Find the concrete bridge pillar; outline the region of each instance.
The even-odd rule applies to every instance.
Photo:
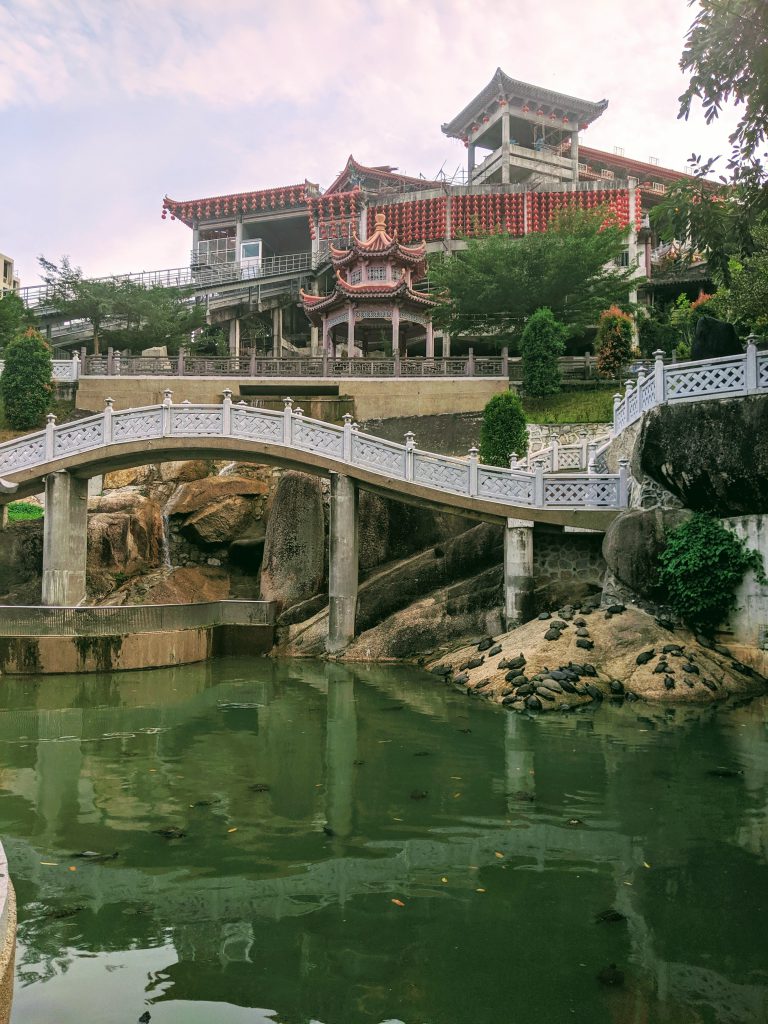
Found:
[[[327,651],[332,654],[343,650],[354,638],[358,582],[358,490],[354,480],[345,475],[331,472],[329,532],[329,628],[327,644]]]
[[[82,602],[86,595],[87,513],[88,480],[77,478],[66,472],[54,472],[45,477],[45,504],[43,554],[42,604],[50,606],[75,606]]]
[[[507,518],[504,535],[504,586],[505,626],[509,629],[527,620],[531,613],[531,605],[533,589],[533,522],[511,518]]]

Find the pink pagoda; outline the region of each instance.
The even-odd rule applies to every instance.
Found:
[[[339,341],[346,340],[347,356],[366,355],[373,338],[381,336],[383,322],[389,322],[393,356],[405,355],[408,339],[426,335],[426,358],[434,358],[434,340],[431,316],[436,303],[428,294],[415,290],[414,282],[424,277],[426,270],[426,244],[404,246],[386,231],[384,213],[376,213],[374,231],[365,242],[353,235],[351,249],[330,248],[331,261],[336,273],[336,283],[332,294],[322,296],[300,291],[302,307],[313,325],[321,329],[323,352],[335,358]]]

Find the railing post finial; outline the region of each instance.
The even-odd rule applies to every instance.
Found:
[[[618,507],[623,508],[627,507],[628,502],[629,460],[626,456],[619,459],[619,475],[617,501]]]
[[[343,420],[343,456],[345,461],[350,462],[352,458],[352,422],[353,418],[350,413],[345,413],[342,418]]]
[[[515,451],[509,454],[509,465],[510,469],[515,470],[518,464],[518,455]]]
[[[469,496],[476,496],[478,492],[478,481],[479,449],[473,445],[469,451]]]
[[[746,351],[745,382],[747,392],[757,391],[758,387],[757,340],[759,340],[757,334],[751,333],[747,339]]]
[[[171,389],[166,388],[163,392],[164,399],[162,404],[168,406],[172,405],[172,395],[173,393]]]

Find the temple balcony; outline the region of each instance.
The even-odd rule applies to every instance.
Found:
[[[534,173],[565,182],[573,182],[573,164],[570,158],[563,157],[553,149],[546,147],[536,149],[510,143],[508,148],[509,154],[510,177],[513,182],[523,182]],[[480,184],[500,181],[503,162],[504,147],[499,147],[484,158],[471,172],[471,184]]]

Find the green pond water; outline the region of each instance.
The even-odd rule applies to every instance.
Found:
[[[752,1024],[768,1020],[768,699],[733,707],[665,710],[638,703],[529,719],[452,692],[421,671],[406,667],[349,667],[314,662],[232,659],[177,670],[73,678],[3,679],[0,691],[0,827],[19,901],[19,940],[13,1024],[133,1024],[148,1010],[153,1024],[550,1024]],[[624,975],[623,985],[605,986],[597,974],[613,962]],[[612,907],[626,919],[598,924],[594,917]],[[107,862],[76,858],[81,851],[118,855]],[[187,834],[169,840],[153,830],[174,828]],[[732,778],[710,773],[721,766],[742,772]]]

